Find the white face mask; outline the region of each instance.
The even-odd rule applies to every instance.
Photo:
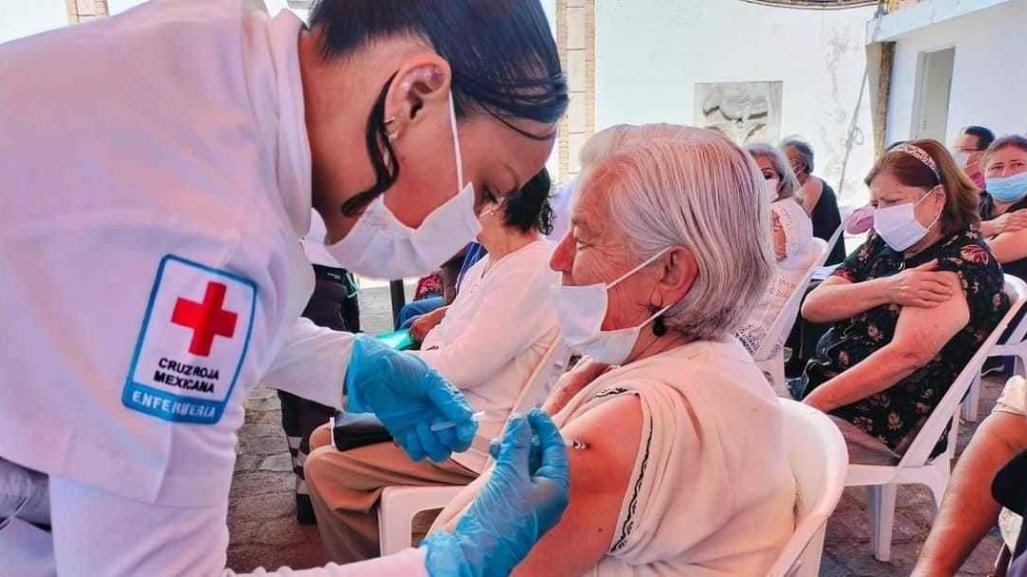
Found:
[[[555,285],[551,287],[551,294],[556,314],[564,339],[572,349],[601,363],[619,365],[626,361],[635,346],[642,329],[669,309],[673,304],[663,308],[638,326],[606,332],[601,327],[607,313],[609,290],[624,280],[650,264],[667,252],[669,248],[663,250],[611,283],[602,283],[580,286]]]
[[[771,202],[777,201],[779,196],[779,192],[780,180],[775,178],[776,179],[766,179],[765,183],[769,197]]]
[[[475,191],[472,182],[464,183],[462,160],[453,97],[450,92],[449,101],[451,126],[457,173],[457,195],[432,211],[418,228],[411,228],[402,223],[384,203],[384,193],[371,202],[347,236],[337,243],[326,247],[330,254],[338,260],[342,267],[356,274],[383,279],[395,279],[424,276],[432,272],[476,238],[482,228],[474,211]]]
[[[968,164],[969,160],[969,154],[965,152],[958,152],[953,154],[953,158],[957,167],[961,168],[965,168]]]
[[[940,219],[941,212],[929,226],[925,227],[915,218],[915,207],[933,192],[929,191],[915,202],[888,207],[875,209],[874,214],[874,230],[893,250],[900,252],[905,250],[925,237],[929,231]]]

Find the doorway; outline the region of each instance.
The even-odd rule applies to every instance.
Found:
[[[913,119],[912,135],[914,139],[930,138],[947,143],[946,136],[950,96],[953,74],[955,47],[941,50],[921,53],[918,60],[917,81]]]

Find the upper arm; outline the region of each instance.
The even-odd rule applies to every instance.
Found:
[[[514,572],[515,577],[543,575],[550,577],[575,577],[585,574],[605,556],[611,545],[622,505],[634,467],[641,441],[643,412],[640,399],[633,395],[626,395],[606,401],[560,429],[564,437],[581,441],[589,446],[583,450],[570,449],[570,503],[559,523],[534,547],[529,555]]]
[[[966,296],[961,287],[961,281],[956,273],[948,271],[938,273],[954,291],[953,297],[933,308],[924,308],[908,306],[902,308],[897,322],[894,336],[890,345],[916,359],[921,364],[925,364],[937,355],[948,341],[958,333],[970,321],[970,310]]]
[[[1007,263],[1016,261],[1021,259],[1027,257],[1027,229],[1017,231],[1004,233],[991,238],[987,242],[997,260],[1001,263]]]

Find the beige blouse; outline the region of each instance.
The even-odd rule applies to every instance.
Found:
[[[698,341],[607,372],[577,394],[553,419],[561,428],[610,399],[624,394],[639,396],[644,419],[640,445],[608,553],[591,574],[603,577],[728,577],[763,577],[794,530],[795,483],[785,455],[782,416],[777,399],[745,348],[734,338],[726,342]],[[437,519],[436,528],[457,520],[477,493],[478,482],[467,488]]]

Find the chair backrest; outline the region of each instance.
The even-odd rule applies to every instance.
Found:
[[[1010,345],[1016,345],[1027,340],[1027,316],[1026,316],[1014,327],[1013,327],[1008,338],[1001,344]]]
[[[554,376],[566,369],[571,355],[569,347],[565,343],[560,331],[555,328],[553,337],[538,363],[516,399],[510,413],[526,413],[536,406],[540,406],[548,395]],[[481,442],[477,436],[472,446],[483,452],[488,453],[487,439]],[[493,462],[489,456],[482,471],[487,471]]]
[[[1019,278],[1006,274],[1004,290],[1010,301],[1010,308],[991,333],[967,363],[933,411],[899,462],[899,466],[919,466],[928,461],[930,455],[940,438],[945,428],[957,413],[959,405],[973,383],[989,353],[1014,317],[1027,300],[1027,285]],[[950,441],[949,452],[954,449],[954,444]]]
[[[753,357],[757,360],[765,360],[776,354],[777,350],[783,346],[798,316],[801,303],[814,273],[826,260],[829,254],[828,243],[819,238],[812,238],[808,252],[808,268],[797,284],[793,293],[779,312],[777,317],[764,337],[759,350],[754,353]]]
[[[834,510],[844,489],[849,459],[845,443],[840,431],[825,414],[807,405],[787,399],[779,399],[784,416],[784,432],[788,461],[796,481],[797,491],[795,531],[769,572],[771,577],[788,575]]]
[[[824,261],[826,262],[827,257],[842,236],[849,221],[855,214],[854,212],[844,219],[831,236],[827,242],[827,252]],[[823,266],[823,262],[821,264],[817,266]]]
[[[562,369],[566,369],[567,363],[570,359],[570,352],[560,332],[557,328],[553,337],[536,367],[521,391],[513,407],[513,412],[523,413],[541,404],[547,396],[554,377]]]

